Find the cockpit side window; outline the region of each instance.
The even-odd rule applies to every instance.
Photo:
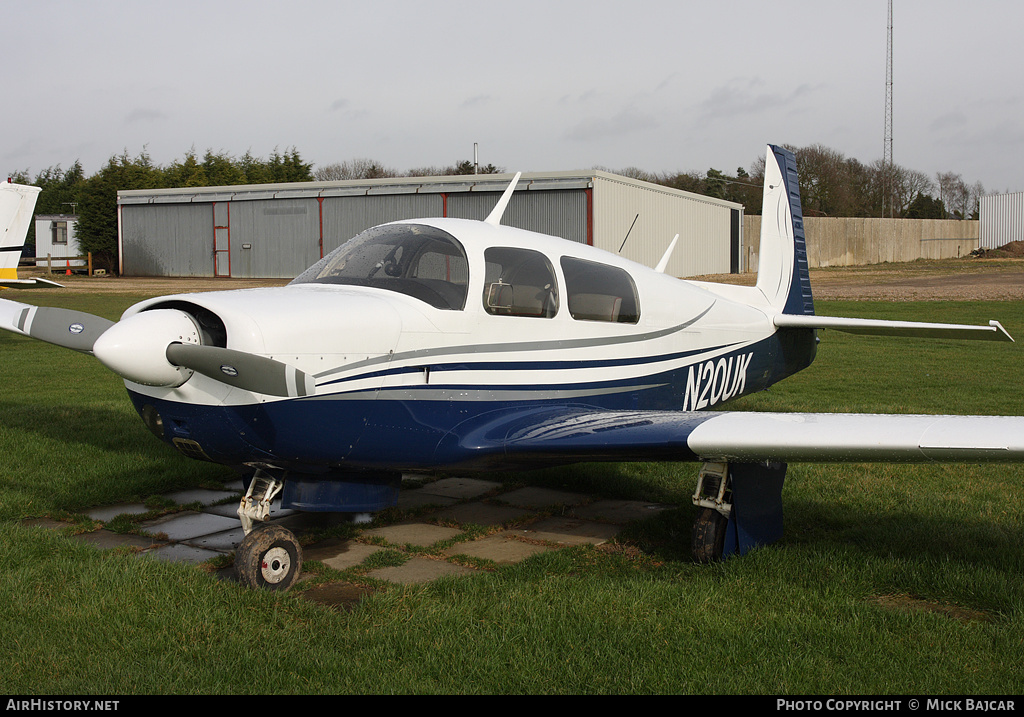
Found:
[[[634,281],[625,270],[595,262],[564,256],[559,260],[566,280],[567,301],[570,314],[573,318],[579,320],[627,323],[637,323],[640,315],[639,301]]]
[[[552,265],[545,255],[537,251],[511,247],[490,247],[484,253],[486,271],[483,296],[483,306],[488,313],[498,315],[551,318],[556,315],[558,308],[558,287]]]
[[[394,291],[414,297],[440,309],[461,311],[465,308],[469,279],[468,263],[464,249],[454,237],[437,228],[414,224],[391,224],[372,228],[354,237],[295,279],[292,284],[315,283],[366,286]]]

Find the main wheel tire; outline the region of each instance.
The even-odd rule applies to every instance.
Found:
[[[693,526],[691,547],[693,556],[697,563],[708,563],[720,561],[723,556],[725,538],[728,521],[721,513],[711,508],[702,508],[698,514]]]
[[[250,587],[276,591],[285,591],[294,585],[300,575],[302,563],[302,552],[301,547],[294,535],[288,530],[279,525],[271,523],[257,526],[242,540],[235,553],[235,570],[240,582]]]

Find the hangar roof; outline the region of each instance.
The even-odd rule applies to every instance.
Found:
[[[426,177],[406,177],[371,179],[204,187],[196,187],[118,191],[118,204],[197,203],[285,198],[454,193],[473,192],[502,192],[515,174],[488,174],[480,175]],[[516,191],[539,191],[587,189],[602,181],[627,185],[732,208],[742,208],[739,204],[671,188],[599,170],[585,170],[531,173],[523,173]]]

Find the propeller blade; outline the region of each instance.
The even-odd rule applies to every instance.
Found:
[[[13,317],[16,330],[33,338],[74,350],[91,353],[96,339],[115,323],[105,318],[79,311],[52,307],[26,307]]]
[[[314,395],[316,391],[314,377],[287,364],[268,358],[240,351],[215,346],[173,343],[166,348],[166,359],[173,364],[187,368],[225,384],[253,392],[284,397],[298,397]]]

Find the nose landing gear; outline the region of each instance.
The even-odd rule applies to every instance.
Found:
[[[257,470],[244,497],[241,501],[238,513],[246,534],[236,550],[235,557],[235,570],[240,582],[246,586],[277,591],[286,591],[295,584],[301,572],[302,562],[302,547],[292,532],[277,524],[264,522],[269,516],[271,499],[281,491],[284,483],[262,470]]]
[[[236,551],[235,558],[235,567],[239,580],[247,586],[276,591],[285,591],[294,585],[300,575],[302,563],[302,549],[292,532],[277,524],[267,523],[255,527],[243,540]]]

